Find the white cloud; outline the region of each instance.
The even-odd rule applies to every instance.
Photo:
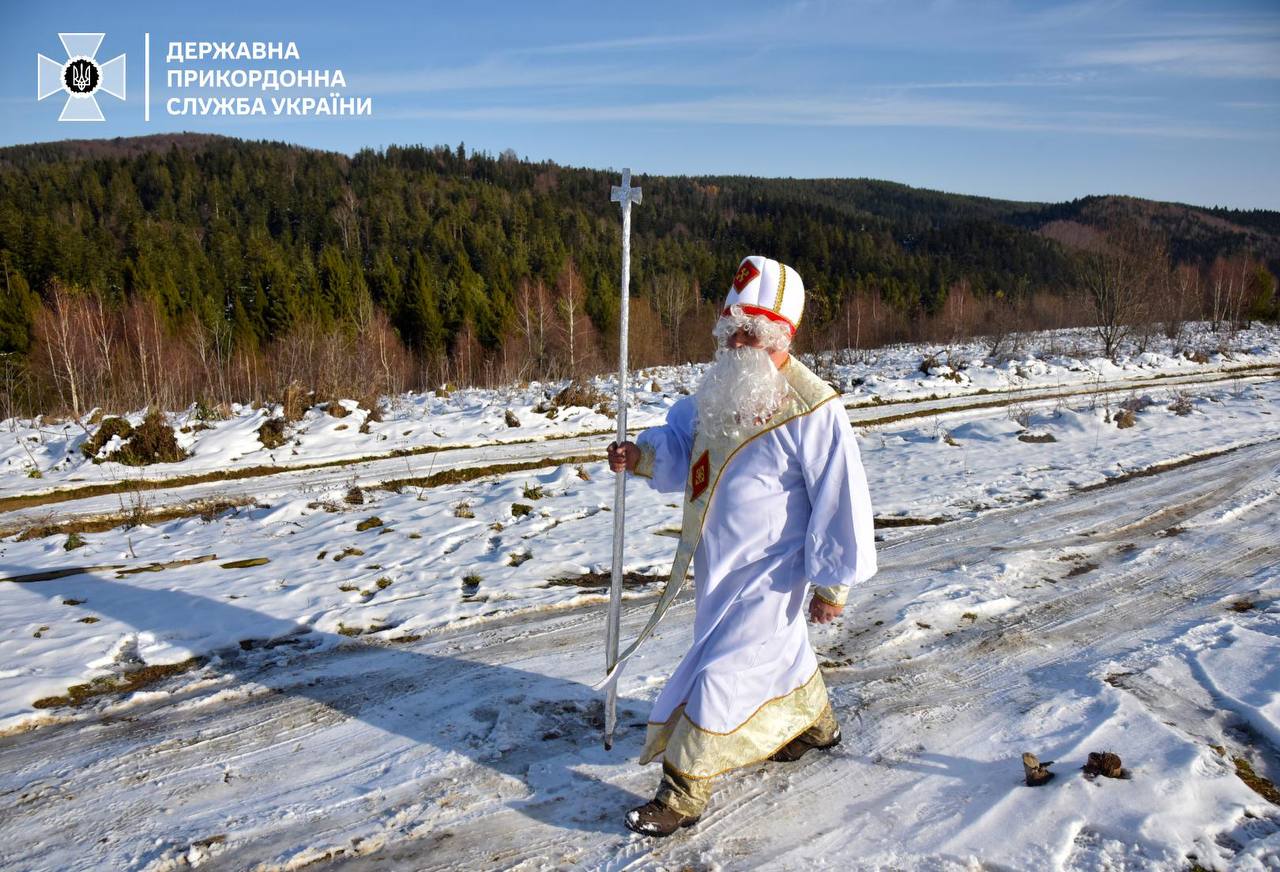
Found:
[[[1120,46],[1093,48],[1076,52],[1068,56],[1067,62],[1076,65],[1119,66],[1169,74],[1214,78],[1280,78],[1280,41],[1251,40],[1201,39],[1166,40],[1142,41]]]
[[[909,127],[1016,131],[1041,131],[1103,135],[1230,140],[1275,139],[1275,135],[1130,113],[1039,111],[1001,102],[937,100],[909,96],[838,99],[778,96],[769,98],[723,97],[686,101],[568,105],[494,105],[457,108],[390,110],[380,114],[385,118],[426,118],[530,123],[625,122],[843,127]]]

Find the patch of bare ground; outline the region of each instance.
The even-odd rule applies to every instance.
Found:
[[[161,523],[188,517],[199,517],[208,523],[224,512],[246,506],[265,507],[248,497],[197,500],[187,503],[153,509],[141,509],[86,518],[80,518],[64,522],[50,522],[5,527],[0,525],[0,538],[18,534],[21,541],[57,535],[80,536],[84,534],[105,532],[119,527]]]
[[[109,494],[149,490],[161,490],[217,481],[231,481],[275,475],[290,472],[355,465],[393,458],[437,453],[484,446],[470,443],[446,446],[427,445],[381,453],[318,462],[283,465],[261,465],[136,481],[123,481],[58,489],[39,493],[0,497],[0,513]],[[573,458],[526,461],[530,465],[502,464],[480,468],[487,471],[450,470],[432,475],[385,482],[378,486],[389,489],[412,486],[425,487],[469,481],[484,475],[577,463],[597,462],[600,458],[595,455],[581,455]],[[909,419],[1010,405],[1011,399],[1005,398],[961,406],[922,410],[858,422],[858,427],[867,428]],[[602,429],[539,437],[501,441],[501,446],[595,436],[613,435],[615,431]],[[1223,371],[1221,380],[1247,375],[1258,375],[1267,368],[1280,376],[1280,370],[1272,364],[1253,364]],[[921,402],[921,397],[848,405],[850,409]],[[1056,399],[1074,394],[1051,393],[1017,397],[1019,402],[1032,402],[1044,399]],[[1185,377],[1188,373],[1166,373],[1152,376],[1151,380]],[[1092,388],[1082,388],[1077,394],[1086,395],[1097,392]],[[976,395],[992,394],[982,388]]]
[[[461,444],[446,446],[420,446],[410,449],[397,449],[390,452],[316,462],[285,465],[261,465],[150,479],[122,481],[65,488],[38,493],[0,497],[0,513],[10,511],[98,496],[144,490],[160,490],[218,481],[231,481],[275,475],[290,472],[355,465],[388,459],[472,448],[483,448],[484,444]],[[614,430],[593,430],[546,437],[501,441],[501,446],[615,434]],[[568,462],[579,463],[599,461],[601,457],[590,455],[570,459],[538,461],[537,466],[557,465]],[[438,483],[454,483],[446,480]]]
[[[216,555],[211,554],[190,558],[165,562],[155,562],[132,567],[125,564],[116,564],[63,567],[51,570],[5,577],[0,577],[0,582],[25,583],[33,583],[59,579],[81,574],[100,572],[114,572],[118,579],[131,574],[160,571],[166,569],[202,563],[216,559]]]
[[[1232,761],[1237,775],[1249,788],[1272,804],[1280,806],[1280,791],[1273,782],[1257,773],[1247,759],[1242,756],[1233,756]]]
[[[1127,472],[1090,485],[1082,486],[1076,490],[1079,494],[1117,485],[1138,478],[1151,476],[1181,468],[1204,461],[1229,454],[1257,443],[1250,443],[1229,448],[1194,455],[1174,461],[1153,464],[1149,466]]]
[[[404,488],[417,487],[430,487],[461,483],[492,475],[498,475],[512,472],[567,465],[595,462],[601,459],[598,455],[574,455],[568,457],[539,459],[446,470],[426,476],[398,479],[382,482],[377,488],[398,492]]]
[[[121,675],[101,676],[87,683],[69,686],[66,696],[45,697],[32,702],[35,709],[46,709],[66,706],[71,707],[80,706],[100,696],[131,693],[169,677],[197,668],[206,662],[206,658],[197,657],[173,664],[161,664],[144,666]]]
[[[567,586],[594,589],[608,588],[611,584],[611,572],[589,572],[580,575],[560,577],[548,580],[544,586]],[[656,582],[663,582],[667,580],[667,575],[650,574],[637,572],[628,572],[623,574],[623,588],[641,588]]]
[[[896,516],[888,517],[875,517],[873,523],[876,528],[894,528],[941,525],[953,520],[945,517],[930,517],[924,518]]]

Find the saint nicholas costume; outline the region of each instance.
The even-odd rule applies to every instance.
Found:
[[[670,578],[649,625],[621,657],[625,660],[654,627],[683,584],[691,564],[695,581],[694,642],[653,704],[640,763],[663,759],[665,777],[657,799],[695,822],[710,792],[710,779],[732,769],[772,757],[799,737],[818,736],[817,743],[840,740],[807,630],[805,592],[842,607],[849,589],[876,573],[871,503],[855,437],[839,394],[792,356],[779,369],[787,384],[785,400],[766,420],[752,422],[733,437],[702,433],[698,426],[696,397],[684,397],[670,408],[664,425],[646,430],[635,440],[641,456],[633,471],[659,492],[684,492],[682,532]],[[746,257],[735,275],[724,310],[781,322],[794,334],[802,313],[804,289],[796,270],[768,258]]]

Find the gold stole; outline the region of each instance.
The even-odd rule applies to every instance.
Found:
[[[617,678],[621,666],[652,632],[682,589],[700,539],[710,501],[725,468],[740,449],[759,436],[815,409],[820,405],[839,396],[837,392],[794,357],[789,357],[780,370],[788,382],[789,390],[779,409],[766,421],[755,426],[735,440],[728,437],[709,438],[696,431],[692,449],[690,471],[686,484],[681,535],[671,572],[651,617],[636,639],[621,653],[615,666],[599,687]]]

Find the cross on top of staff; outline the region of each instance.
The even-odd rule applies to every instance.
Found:
[[[639,205],[642,201],[642,187],[631,187],[631,172],[629,168],[624,168],[621,186],[611,186],[611,201],[620,202],[625,209],[630,201]]]

